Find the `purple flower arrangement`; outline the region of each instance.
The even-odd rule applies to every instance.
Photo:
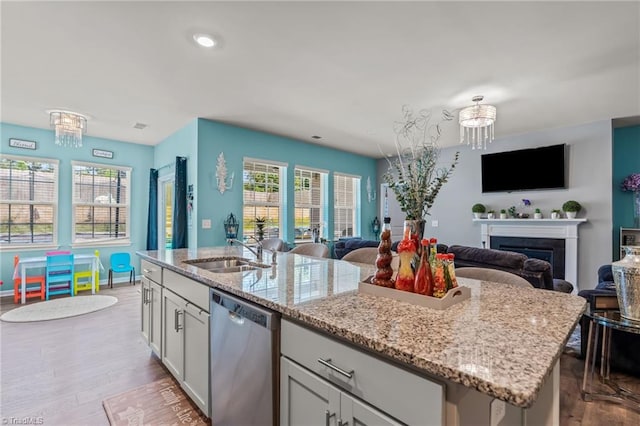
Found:
[[[636,192],[640,192],[640,173],[633,173],[624,179],[621,185],[621,190],[623,191]]]

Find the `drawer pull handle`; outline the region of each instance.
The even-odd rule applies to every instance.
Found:
[[[354,371],[354,370],[347,371],[340,368],[331,363],[331,358],[326,359],[319,358],[317,361],[321,364],[329,368],[350,379],[353,377]]]
[[[330,426],[330,419],[336,415],[336,413],[334,413],[330,414],[329,410],[326,410],[325,413],[325,424],[326,426]]]
[[[143,271],[144,273],[148,274],[153,272],[155,270],[149,269],[144,268]]]
[[[348,426],[349,422],[346,420],[343,422],[341,418],[338,423],[338,426]]]

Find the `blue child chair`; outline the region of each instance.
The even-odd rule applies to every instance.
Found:
[[[49,300],[51,295],[66,294],[70,294],[70,296],[74,296],[73,287],[74,265],[74,254],[57,254],[55,255],[48,255],[46,259],[46,270],[45,274],[46,290],[46,300]]]
[[[108,282],[111,289],[113,285],[113,273],[121,273],[130,272],[130,283],[135,284],[135,269],[130,263],[130,254],[126,252],[116,253],[111,254],[110,259],[110,267],[108,275]]]

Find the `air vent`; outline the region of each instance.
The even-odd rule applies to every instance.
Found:
[[[321,139],[322,137],[317,135],[313,135],[312,137],[311,135],[311,138],[316,139]]]
[[[146,124],[137,122],[133,125],[133,128],[141,130],[146,128],[147,126]]]

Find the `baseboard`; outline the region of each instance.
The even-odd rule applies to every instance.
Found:
[[[12,288],[8,290],[4,290],[0,291],[0,297],[13,297],[14,293],[13,288]],[[127,283],[129,283],[129,278],[124,276],[114,279],[113,282],[114,284]],[[108,284],[108,279],[104,279],[104,280],[101,279],[99,283],[100,287],[107,286]],[[135,276],[134,281],[140,281],[142,277],[142,275],[139,275]]]

